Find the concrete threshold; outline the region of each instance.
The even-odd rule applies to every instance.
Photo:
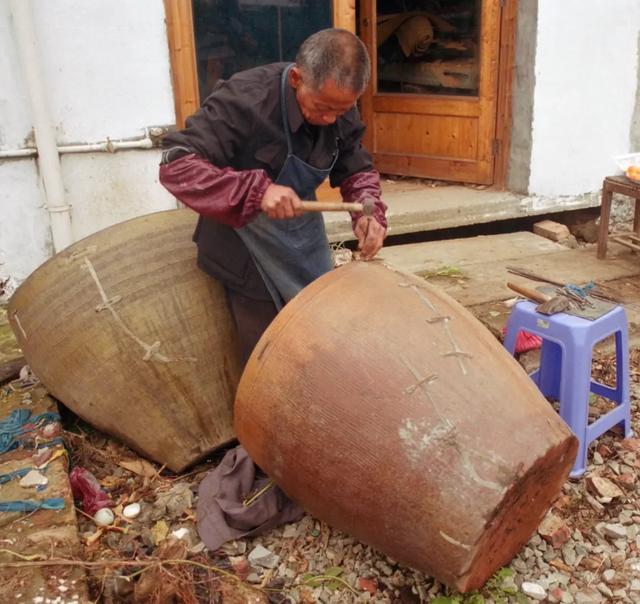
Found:
[[[551,198],[520,195],[512,192],[479,187],[441,184],[433,185],[415,179],[399,180],[382,179],[383,199],[388,206],[389,235],[397,235],[438,230],[472,225],[598,206],[600,201],[597,193],[574,197]],[[324,216],[328,236],[331,243],[354,240],[349,214],[326,212]],[[339,191],[333,190],[321,196],[323,200],[340,201]]]

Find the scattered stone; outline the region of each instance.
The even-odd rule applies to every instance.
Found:
[[[589,476],[587,480],[587,485],[596,496],[605,499],[609,498],[611,500],[618,497],[623,497],[624,495],[620,488],[616,486],[613,482],[605,478],[598,476]]]
[[[242,580],[245,581],[251,572],[251,568],[249,562],[244,556],[234,557],[233,556],[229,558],[232,567],[236,575]]]
[[[128,505],[123,509],[122,514],[125,518],[129,519],[133,519],[137,517],[140,513],[141,507],[139,503],[133,503]]]
[[[613,539],[627,539],[627,529],[621,524],[606,524],[603,528],[604,534]]]
[[[377,584],[375,580],[363,577],[358,577],[358,588],[363,591],[370,593],[371,595],[375,595],[377,591]]]
[[[523,582],[521,588],[523,593],[528,596],[536,600],[543,600],[547,597],[547,593],[545,589],[540,585],[536,583],[530,582]]]
[[[259,566],[265,568],[275,568],[278,564],[280,557],[261,545],[257,545],[248,555],[248,560],[252,566]]]
[[[538,529],[538,534],[555,548],[559,548],[571,538],[571,531],[564,521],[556,515],[550,512],[544,518]]]
[[[605,596],[610,598],[613,597],[613,593],[611,589],[604,583],[600,582],[596,587],[601,594]]]
[[[47,477],[42,474],[37,470],[30,470],[26,475],[21,478],[19,482],[20,486],[27,488],[42,486],[47,485],[48,481]]]
[[[96,525],[101,526],[109,526],[114,522],[115,518],[113,513],[110,508],[101,508],[94,514],[93,518]]]
[[[576,604],[598,604],[603,601],[602,595],[598,592],[593,590],[586,590],[582,591],[578,591],[575,595],[574,600]]]
[[[560,241],[569,238],[570,234],[569,230],[566,225],[549,220],[544,220],[533,224],[533,232],[538,235],[554,241]]]
[[[592,496],[586,492],[585,497],[587,502],[596,512],[601,513],[604,511],[605,507],[598,501]]]

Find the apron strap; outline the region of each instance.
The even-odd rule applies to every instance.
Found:
[[[283,120],[283,129],[286,136],[288,151],[288,155],[292,155],[293,153],[291,134],[288,121],[288,113],[286,105],[286,84],[289,72],[294,64],[290,63],[284,70],[282,74],[281,81],[280,100],[282,120]]]

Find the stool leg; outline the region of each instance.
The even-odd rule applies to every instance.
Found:
[[[579,441],[579,447],[574,465],[570,474],[570,478],[578,478],[585,472],[588,446],[587,433],[592,362],[591,352],[584,354],[585,351],[574,350],[572,345],[566,349],[565,365],[562,375],[560,394],[560,415],[577,437]]]
[[[634,216],[633,229],[636,235],[640,236],[640,198],[635,198]]]
[[[515,326],[513,319],[513,311],[507,323],[506,330],[504,338],[503,345],[509,353],[513,356],[515,355],[516,340],[520,330]]]
[[[624,420],[620,424],[625,438],[630,438],[633,434],[631,426],[629,378],[628,334],[626,324],[624,328],[617,332],[615,336],[616,340],[616,388],[618,400],[617,404],[625,406]]]
[[[531,376],[544,396],[556,399],[560,398],[561,373],[563,357],[562,347],[558,344],[547,340],[543,340],[540,356],[540,368]]]
[[[604,181],[601,202],[600,224],[599,231],[597,249],[597,258],[604,259],[606,255],[611,204],[612,202],[612,192]]]

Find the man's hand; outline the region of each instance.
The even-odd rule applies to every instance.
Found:
[[[300,199],[294,190],[288,187],[276,184],[270,184],[264,194],[261,204],[262,211],[265,212],[270,219],[287,219],[302,215]]]
[[[372,216],[363,216],[358,219],[354,229],[354,233],[358,240],[358,247],[361,253],[362,260],[369,260],[373,258],[382,247],[384,238],[387,230],[382,226]]]

